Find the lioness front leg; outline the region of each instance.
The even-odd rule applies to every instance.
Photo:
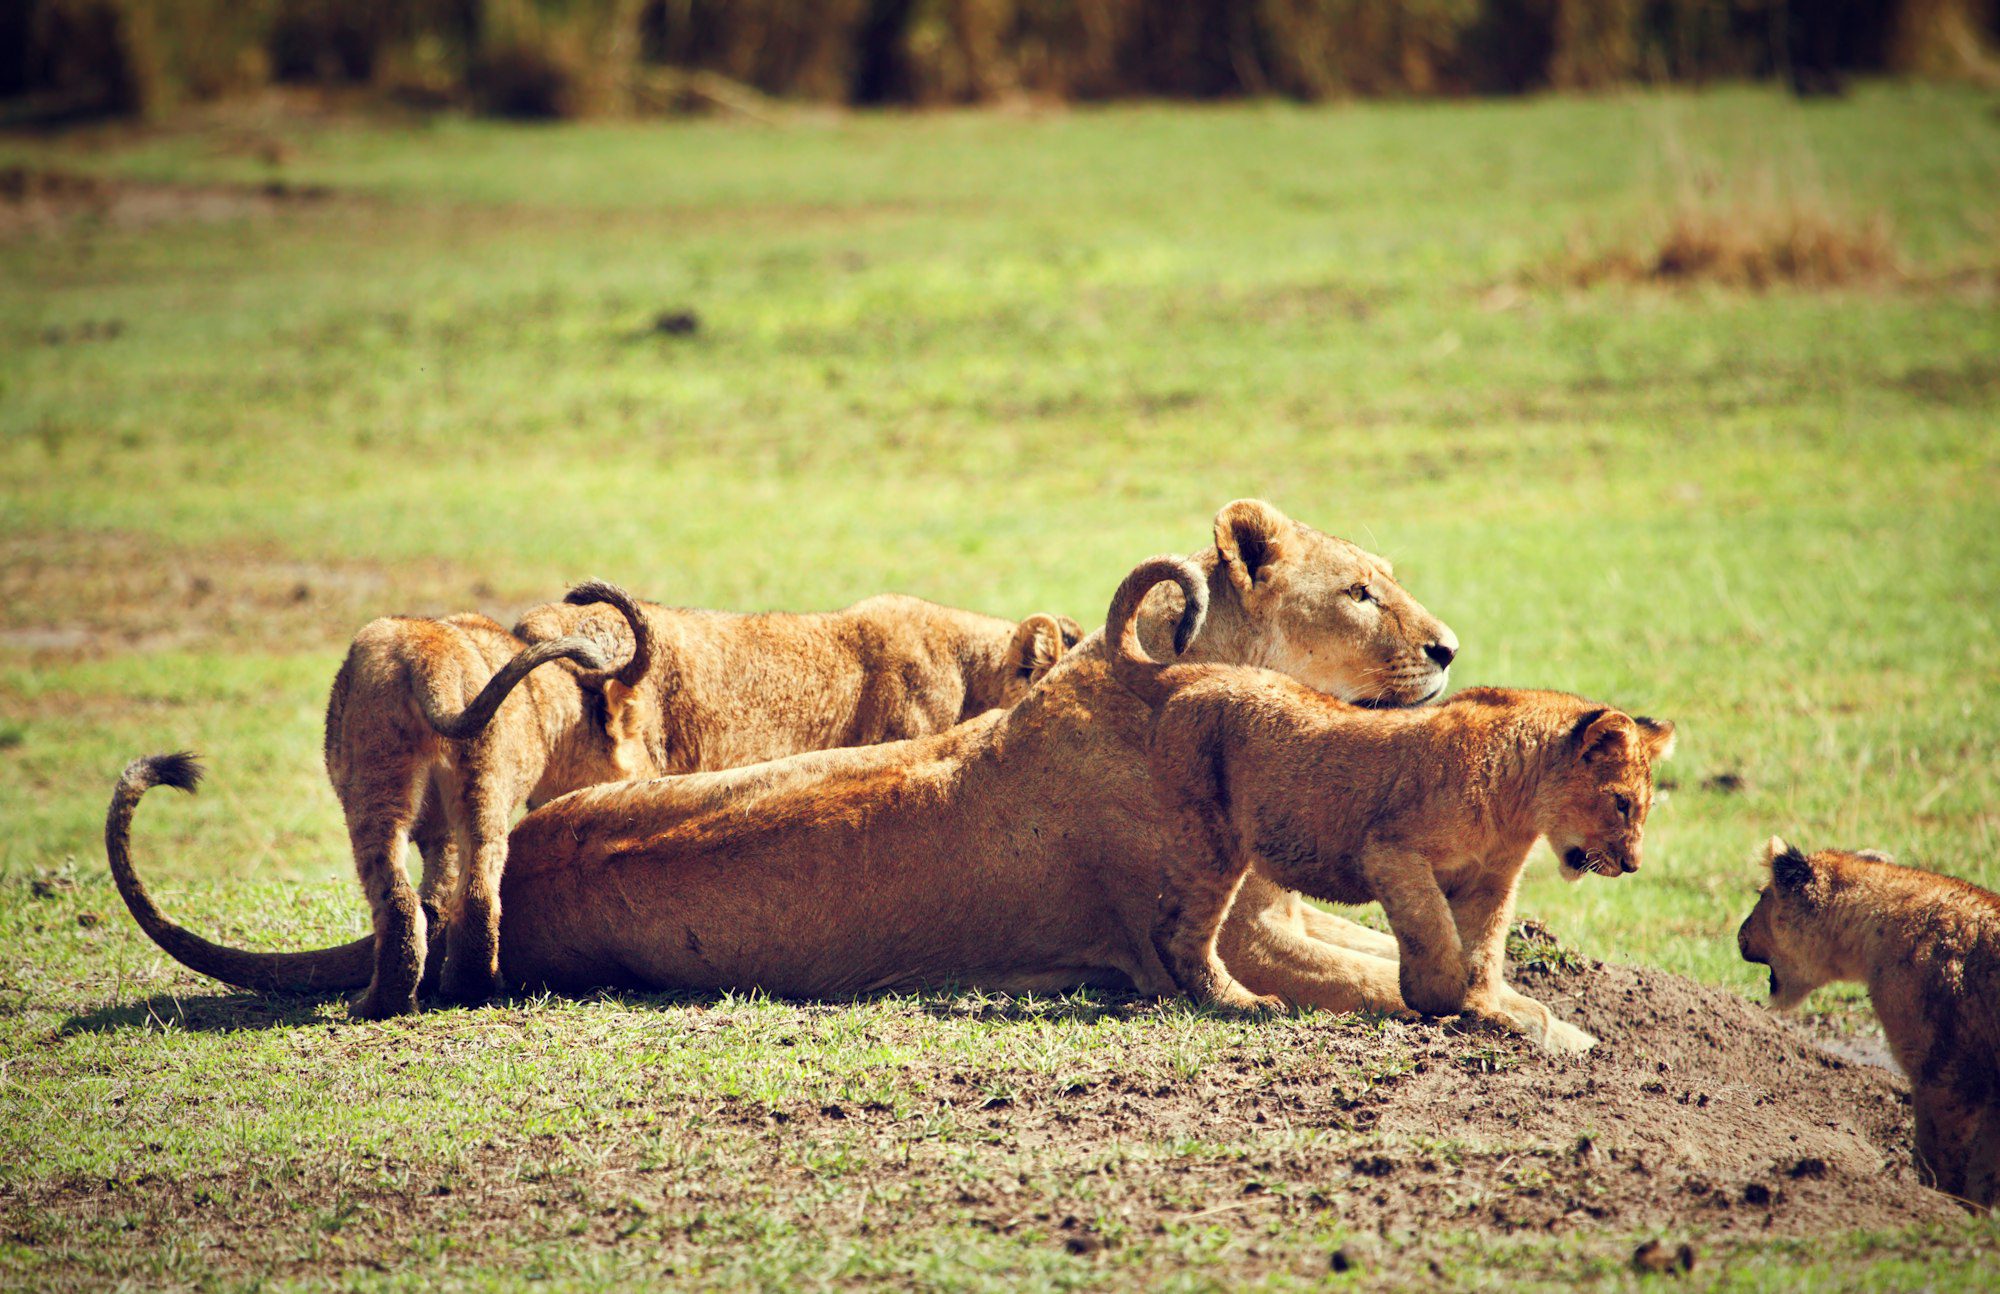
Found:
[[[1313,938],[1342,948],[1380,958],[1396,960],[1399,954],[1397,941],[1393,935],[1383,933],[1350,919],[1315,908],[1308,904],[1302,904],[1306,934]]]
[[[1398,980],[1403,1001],[1414,1011],[1433,1016],[1455,1015],[1463,1009],[1469,983],[1460,938],[1451,909],[1425,857],[1407,850],[1376,848],[1366,852],[1361,861],[1363,874],[1384,910],[1394,932],[1399,949]]]
[[[1581,1052],[1595,1045],[1596,1038],[1558,1019],[1546,1005],[1517,991],[1504,981],[1505,938],[1514,910],[1519,869],[1484,875],[1456,896],[1453,913],[1465,954],[1468,978],[1465,1011],[1531,1037],[1548,1050],[1556,1052]]]
[[[1408,1014],[1398,984],[1397,962],[1335,945],[1305,934],[1304,924],[1282,908],[1268,907],[1253,914],[1240,912],[1246,894],[1240,894],[1218,938],[1217,948],[1225,965],[1250,991],[1275,995],[1291,1005],[1338,1012],[1370,1010],[1388,1014]]]

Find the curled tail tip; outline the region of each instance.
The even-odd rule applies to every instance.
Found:
[[[565,603],[573,605],[585,605],[630,601],[629,595],[617,585],[601,579],[591,579],[580,582],[569,589],[564,598]]]
[[[579,636],[559,641],[566,647],[565,656],[578,666],[587,671],[601,673],[613,669],[614,662],[601,645],[592,639]]]
[[[166,786],[188,793],[196,791],[204,772],[198,757],[192,752],[182,751],[148,756],[132,761],[124,771],[121,781],[142,791],[157,786]]]

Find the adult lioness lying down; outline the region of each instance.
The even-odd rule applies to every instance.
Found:
[[[707,773],[650,783],[654,818],[696,812],[755,819],[788,812],[862,782],[905,779],[913,765],[968,758],[991,745],[1024,752],[1032,735],[1037,761],[1008,763],[1008,775],[1049,787],[1040,848],[1061,849],[1080,860],[1150,858],[1156,864],[1183,841],[1155,828],[1159,807],[1144,753],[1151,722],[1149,709],[1110,675],[1100,636],[1094,635],[1064,658],[1012,717],[988,716],[932,739],[800,756],[722,773]],[[1250,661],[1278,666],[1344,698],[1375,705],[1412,705],[1440,692],[1456,645],[1450,631],[1398,587],[1385,561],[1295,522],[1259,500],[1227,504],[1215,518],[1215,545],[1197,557],[1209,610],[1184,659]],[[1222,934],[1223,958],[1252,990],[1330,1009],[1349,1009],[1395,995],[1396,967],[1394,940],[1317,911],[1254,871],[1237,896]],[[183,962],[205,972],[208,945],[158,914],[130,870],[115,802],[110,842],[115,876],[145,930]],[[1141,956],[1136,976],[1084,946],[1022,983],[1133,982],[1163,989],[1156,963]],[[1141,635],[1165,651],[1183,617],[1182,595],[1166,585],[1139,608]],[[940,887],[959,886],[954,842],[939,838],[913,858],[936,860]],[[233,958],[267,958],[278,976],[300,979],[323,954],[247,954],[227,950]],[[503,945],[540,921],[531,909],[506,914]],[[800,884],[810,894],[812,879],[844,891],[849,882],[821,863]],[[119,804],[131,800],[151,774],[143,763],[121,789]],[[876,978],[903,983],[891,965]]]

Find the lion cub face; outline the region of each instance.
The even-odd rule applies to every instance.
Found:
[[[1010,708],[1019,703],[1042,677],[1083,634],[1074,619],[1038,613],[1020,622],[997,661],[967,670],[964,704],[960,722],[995,708]]]
[[[1216,546],[1233,586],[1258,627],[1262,641],[1250,662],[1283,672],[1310,687],[1349,702],[1376,708],[1425,704],[1443,693],[1458,644],[1454,633],[1397,585],[1390,564],[1350,543],[1300,524],[1260,500],[1239,500],[1224,507],[1216,518]]]
[[[1744,961],[1766,966],[1769,973],[1770,1006],[1781,1011],[1797,1008],[1817,987],[1841,978],[1831,961],[1825,904],[1856,863],[1886,861],[1886,855],[1870,851],[1851,853],[1833,849],[1807,854],[1774,835],[1765,846],[1765,861],[1771,877],[1738,932],[1739,951]]]
[[[1573,751],[1557,778],[1555,814],[1547,836],[1560,861],[1563,878],[1573,882],[1589,872],[1613,878],[1637,870],[1642,862],[1643,827],[1653,799],[1652,763],[1671,754],[1675,732],[1672,723],[1606,709],[1585,714],[1569,739]]]

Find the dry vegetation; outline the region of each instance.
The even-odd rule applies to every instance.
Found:
[[[821,102],[934,104],[989,101],[1022,95],[1060,99],[1277,95],[1313,100],[1347,96],[1500,93],[1723,78],[1780,77],[1808,95],[1838,92],[1845,74],[1885,72],[1992,81],[1997,14],[1988,0],[1852,0],[1840,6],[1771,0],[1652,4],[1629,0],[1267,0],[1066,0],[419,0],[398,4],[268,0],[31,0],[0,10],[0,50],[21,50],[18,60],[0,59],[0,101],[15,100],[16,117],[153,116],[177,103],[235,95],[272,83],[357,87],[424,107],[454,104],[512,117],[594,116],[681,106],[731,106],[747,90]],[[660,92],[659,72],[716,76],[739,88],[722,94]]]
[[[1680,285],[1707,284],[1759,290],[1780,287],[1819,288],[1890,283],[1899,279],[1903,264],[1890,221],[1880,215],[1857,217],[1832,207],[1789,201],[1764,204],[1682,205],[1665,221],[1664,228],[1633,246],[1607,249],[1575,246],[1556,267],[1555,278],[1581,287],[1611,281]]]

